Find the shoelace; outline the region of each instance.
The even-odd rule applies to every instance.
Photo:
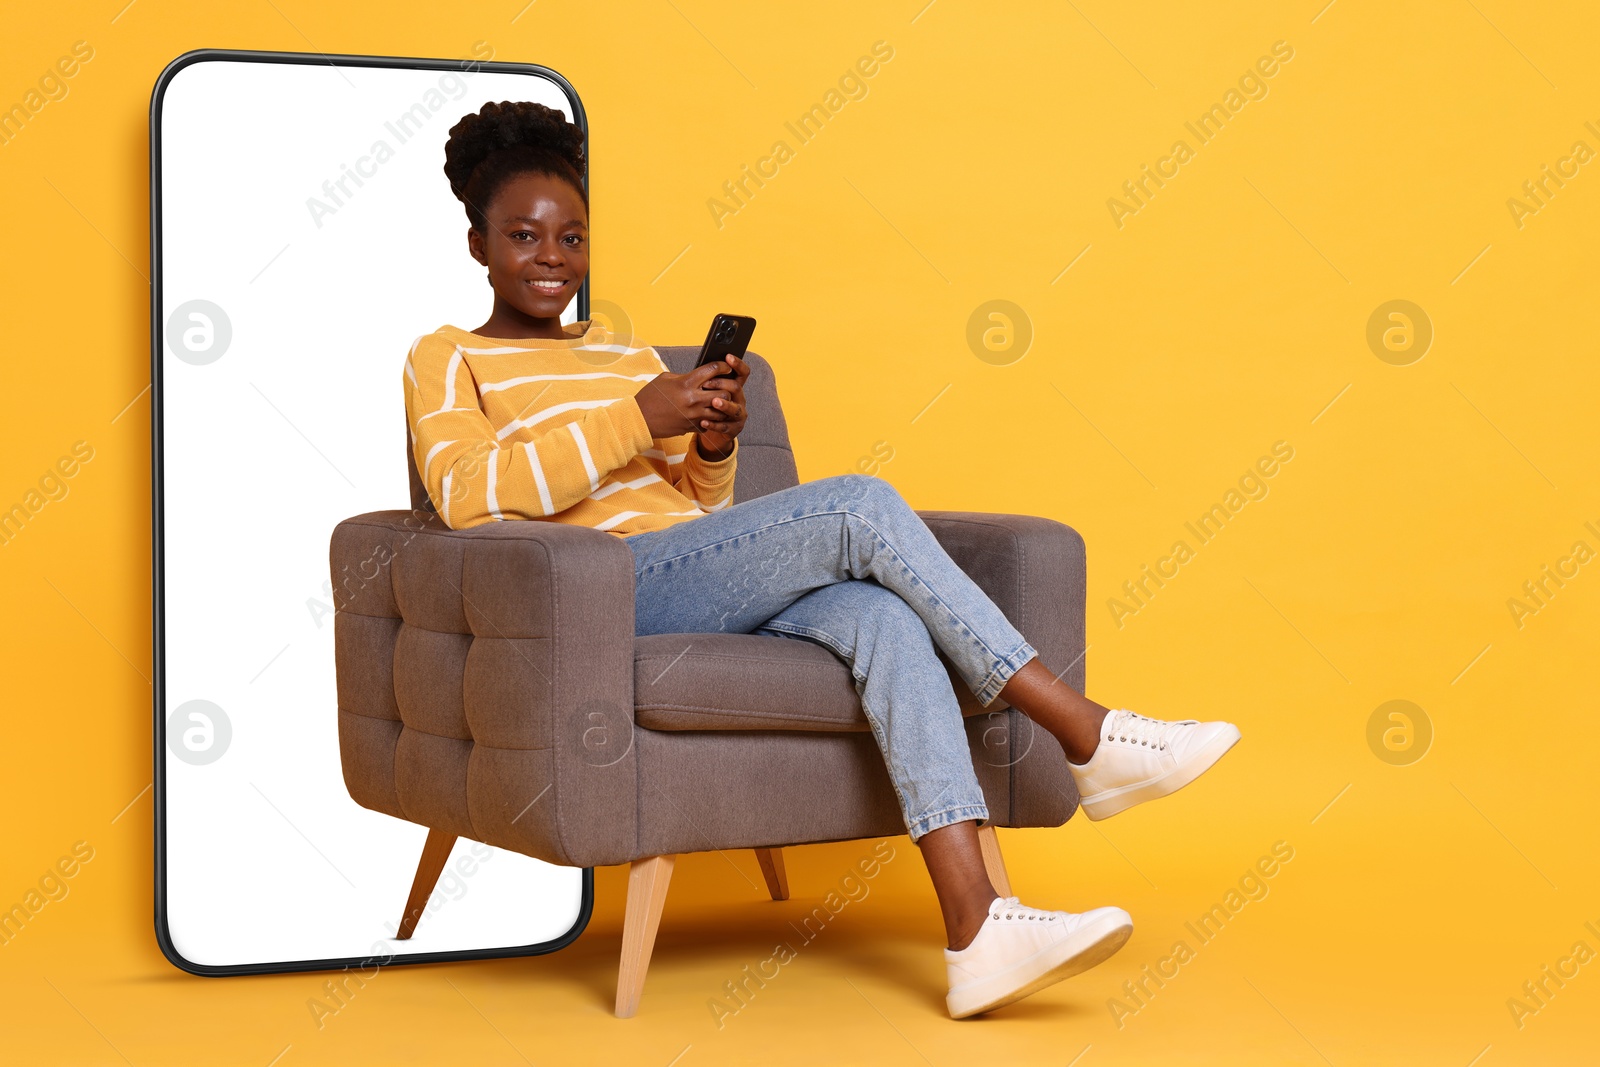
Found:
[[[1003,898],[996,906],[999,910],[991,911],[992,918],[1012,921],[1023,920],[1056,922],[1057,914],[1021,905],[1017,896]]]
[[[1165,750],[1176,727],[1186,724],[1190,720],[1170,721],[1154,719],[1123,709],[1112,711],[1105,725],[1107,740],[1118,740]]]

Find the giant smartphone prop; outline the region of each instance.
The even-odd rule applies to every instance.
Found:
[[[151,101],[152,384],[156,929],[163,952],[184,970],[215,975],[539,953],[575,939],[591,912],[593,874],[459,839],[412,940],[395,939],[427,830],[356,805],[343,783],[337,729],[329,539],[335,524],[358,513],[409,506],[408,476],[400,451],[402,366],[413,339],[447,322],[471,328],[491,307],[485,272],[466,252],[467,220],[442,171],[448,129],[489,100],[533,100],[557,109],[586,131],[583,109],[572,87],[555,72],[531,64],[206,50],[180,55],[160,74]],[[588,318],[587,280],[565,319]]]

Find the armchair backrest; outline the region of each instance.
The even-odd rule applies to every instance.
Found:
[[[735,480],[734,499],[736,503],[798,484],[797,469],[789,438],[786,422],[770,364],[752,351],[746,358],[753,369],[745,389],[747,408],[747,424],[739,437],[739,459]],[[435,512],[434,508],[415,466],[411,445],[410,428],[407,422],[405,433],[407,467],[409,474],[411,507],[414,511]],[[688,373],[698,356],[700,346],[658,346],[656,350],[673,373]]]

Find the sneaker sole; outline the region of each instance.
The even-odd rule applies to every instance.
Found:
[[[961,1019],[991,1011],[1028,996],[1048,986],[1092,968],[1116,953],[1131,936],[1132,924],[1111,915],[1081,931],[1081,936],[1040,951],[997,973],[951,990],[947,996],[947,1006],[953,1019]]]
[[[1211,767],[1242,738],[1237,726],[1233,726],[1229,731],[1221,734],[1209,744],[1191,756],[1189,760],[1160,777],[1146,782],[1096,794],[1093,798],[1082,798],[1079,805],[1088,819],[1097,821],[1110,817],[1140,803],[1170,794],[1192,782]]]

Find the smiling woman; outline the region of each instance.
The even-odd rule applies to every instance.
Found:
[[[722,363],[679,376],[670,373],[654,348],[595,341],[560,318],[588,274],[585,134],[558,111],[534,102],[489,102],[451,128],[444,171],[468,215],[467,251],[486,268],[495,299],[488,320],[471,332],[449,324],[415,340],[405,365],[405,397],[416,467],[442,521],[455,529],[514,519],[556,519],[624,536],[716,512],[731,503],[745,369],[704,389]]]
[[[491,318],[476,333],[502,337],[565,337],[560,315],[588,272],[585,134],[557,111],[536,103],[490,103],[451,127],[444,171],[469,218],[469,254],[486,267],[497,294]]]
[[[415,340],[403,371],[415,468],[443,523],[453,530],[519,519],[571,524],[621,538],[633,558],[635,637],[698,634],[812,642],[847,664],[909,834],[926,862],[945,920],[948,1012],[956,1019],[986,1013],[1094,966],[1117,951],[1133,931],[1127,911],[1110,905],[1075,913],[1027,907],[995,886],[978,827],[991,817],[948,666],[984,708],[1002,699],[1055,737],[1088,818],[1105,818],[1193,782],[1241,737],[1230,722],[1164,721],[1094,703],[1067,684],[947,551],[921,516],[886,480],[854,473],[778,488],[734,503],[734,481],[751,363],[731,354],[680,375],[669,372],[655,348],[618,343],[560,317],[588,271],[583,131],[539,103],[489,103],[452,129],[444,169],[469,216],[469,254],[487,268],[495,299],[488,320],[474,332],[448,324]],[[674,855],[629,850],[632,868],[617,1012],[634,1012]],[[731,692],[693,698],[743,703],[771,684],[752,660],[730,660]],[[777,834],[832,840],[817,806],[803,812],[791,830],[741,829],[769,848]],[[717,790],[717,775],[682,764],[665,773]],[[599,647],[575,669],[600,672],[607,653]],[[806,809],[806,787],[788,783],[793,800],[773,800]],[[598,541],[563,536],[564,543],[598,554]],[[632,688],[622,688],[623,716],[631,723]],[[645,771],[619,793],[631,804]]]

